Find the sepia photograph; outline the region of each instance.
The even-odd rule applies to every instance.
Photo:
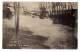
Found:
[[[3,19],[2,26],[2,49],[78,49],[78,2],[10,2],[6,1],[8,2],[2,2],[3,6],[2,4],[3,9],[2,12],[3,12],[2,14],[3,16],[2,21]]]

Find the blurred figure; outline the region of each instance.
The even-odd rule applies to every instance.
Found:
[[[11,19],[12,15],[12,13],[10,9],[11,8],[7,8],[10,6],[8,2],[7,4],[6,1],[3,5],[3,18],[6,18]]]
[[[12,13],[10,9],[9,8],[5,8],[7,9],[3,10],[3,18],[6,18],[11,19],[12,15]]]
[[[45,16],[46,18],[46,8],[43,6],[41,6],[40,9],[41,11],[39,12],[41,12],[39,17],[41,18],[39,19],[44,19]]]

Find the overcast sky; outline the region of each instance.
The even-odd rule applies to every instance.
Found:
[[[23,2],[20,4],[24,5],[29,11],[35,10],[33,11],[39,10],[39,3],[37,2]]]

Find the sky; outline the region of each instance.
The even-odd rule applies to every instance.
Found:
[[[35,10],[33,11],[39,10],[39,3],[37,2],[22,2],[21,4],[25,6],[25,8],[26,8],[30,11]]]

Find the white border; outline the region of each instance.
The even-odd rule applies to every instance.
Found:
[[[75,50],[69,49],[2,49],[2,2],[5,1],[18,1],[23,2],[21,1],[25,2],[23,1],[30,2],[53,2],[51,1],[56,2],[78,2],[78,44],[80,44],[80,37],[79,33],[80,35],[79,31],[80,33],[79,27],[80,29],[80,23],[79,25],[80,20],[79,22],[80,18],[79,19],[80,15],[79,12],[80,14],[80,8],[79,10],[80,6],[80,2],[77,0],[2,0],[4,1],[0,0],[0,51],[3,52],[19,52],[17,51],[22,52],[22,51],[25,52],[79,52],[80,50],[80,45],[78,45],[78,49],[73,49]]]
[[[53,2],[51,1],[56,2],[77,2],[79,0],[2,0],[5,1],[22,1],[33,2],[44,2],[42,1],[47,2]]]

